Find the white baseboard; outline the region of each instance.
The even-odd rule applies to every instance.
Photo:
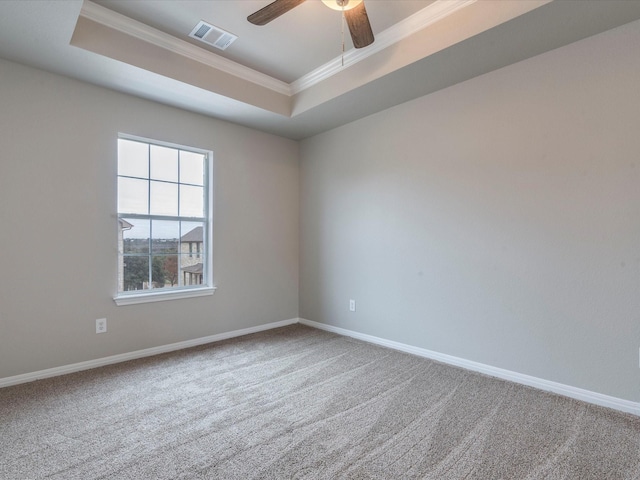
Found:
[[[263,331],[298,323],[299,318],[290,319],[223,333],[175,343],[145,349],[72,364],[4,378],[0,378],[0,388],[80,371],[164,353],[183,349]]]
[[[113,364],[183,349],[299,323],[382,346],[409,353],[491,376],[540,389],[597,405],[640,416],[640,403],[626,400],[555,382],[508,370],[425,349],[305,319],[294,318],[286,320],[170,344],[72,364],[4,378],[0,378],[0,388]]]
[[[508,370],[421,348],[329,325],[300,318],[299,323],[312,327],[328,331],[412,354],[502,379],[529,386],[593,404],[640,416],[640,403],[630,401],[555,382]]]

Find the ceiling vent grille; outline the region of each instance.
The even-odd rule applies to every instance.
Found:
[[[234,42],[239,37],[201,20],[194,28],[189,35],[191,37],[222,50],[224,50]]]

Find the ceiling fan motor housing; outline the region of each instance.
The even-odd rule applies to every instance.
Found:
[[[324,4],[331,8],[335,10],[342,10],[346,11],[351,9],[355,7],[364,0],[322,0]]]
[[[321,0],[324,4],[331,8],[342,12],[352,38],[354,47],[357,48],[362,48],[367,46],[374,42],[374,36],[365,7],[364,0]],[[265,25],[301,4],[306,0],[275,0],[256,12],[248,16],[246,20],[255,25]]]

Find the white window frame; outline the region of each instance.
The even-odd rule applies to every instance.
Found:
[[[205,183],[204,187],[205,197],[205,215],[203,219],[203,247],[202,252],[205,258],[203,265],[203,283],[199,285],[186,285],[170,288],[161,288],[128,292],[120,292],[116,284],[116,293],[113,299],[117,306],[190,298],[212,295],[216,289],[213,282],[213,221],[212,217],[213,207],[213,151],[131,135],[119,132],[117,139],[130,140],[157,146],[173,148],[205,155]],[[193,217],[184,217],[178,216],[172,217],[157,215],[135,215],[124,213],[120,213],[116,206],[116,223],[119,222],[121,216],[125,218],[146,218],[160,220],[193,220]],[[122,253],[118,250],[118,271]],[[120,175],[116,170],[116,180]]]

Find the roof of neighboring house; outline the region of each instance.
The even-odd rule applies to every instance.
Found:
[[[203,273],[203,265],[202,263],[198,263],[193,265],[182,268],[183,271],[188,273],[201,274]]]
[[[127,230],[132,228],[133,226],[134,225],[121,218],[117,219],[120,223],[122,229]]]
[[[198,226],[181,237],[181,241],[184,242],[203,242],[203,228],[202,226]]]

